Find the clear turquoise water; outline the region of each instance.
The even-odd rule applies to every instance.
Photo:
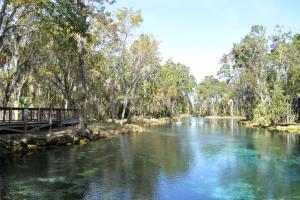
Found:
[[[149,128],[145,133],[118,137],[108,140],[102,140],[83,146],[77,146],[70,148],[61,148],[39,152],[16,160],[2,158],[0,166],[0,199],[168,199],[172,200],[183,199],[300,199],[300,147],[299,136],[292,134],[274,133],[259,129],[247,129],[240,126],[234,121],[228,120],[206,120],[198,118],[192,118],[181,123]]]

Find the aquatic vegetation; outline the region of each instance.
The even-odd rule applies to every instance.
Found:
[[[254,186],[244,182],[239,182],[235,183],[232,183],[225,187],[217,187],[213,195],[214,197],[226,200],[253,200],[257,199],[255,194],[256,192]]]
[[[78,173],[77,175],[85,177],[86,176],[90,176],[96,173],[98,173],[96,172],[100,169],[96,168],[94,168],[86,170],[81,173]]]
[[[38,178],[37,181],[45,183],[50,183],[52,184],[62,182],[60,183],[64,183],[65,181],[65,177],[61,176],[57,177],[52,177],[42,178]]]

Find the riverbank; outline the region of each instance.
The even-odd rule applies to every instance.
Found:
[[[139,133],[145,130],[139,126],[131,124],[126,124],[126,125],[114,128],[110,128],[96,127],[86,129],[85,131],[81,131],[77,129],[71,128],[55,131],[51,133],[27,134],[9,134],[1,135],[0,140],[0,152],[5,154],[21,152],[19,153],[27,153],[27,152],[62,146],[84,145],[92,141],[111,137],[115,135],[124,134]]]
[[[244,125],[247,128],[264,128],[268,130],[275,131],[281,131],[293,133],[299,133],[300,135],[300,124],[281,124],[266,126],[264,126],[251,122],[252,121],[240,120],[239,123]]]
[[[147,125],[152,126],[162,125],[168,123],[175,123],[180,121],[181,119],[182,118],[186,117],[184,115],[183,117],[175,117],[171,118],[167,117],[161,118],[146,118],[138,117],[134,118],[129,122],[132,124],[143,126]]]
[[[85,145],[92,141],[109,138],[118,135],[130,134],[135,133],[140,133],[144,131],[144,126],[149,125],[153,126],[176,122],[180,121],[180,118],[162,118],[156,119],[134,118],[131,122],[126,124],[122,126],[119,124],[114,124],[105,122],[89,125],[85,131],[81,131],[75,128],[67,128],[58,130],[54,130],[51,133],[47,132],[43,132],[36,134],[6,134],[0,135],[0,153],[4,154],[19,153],[26,153],[34,151],[41,150],[49,148],[54,148],[62,146]]]
[[[239,116],[206,116],[203,118],[208,119],[232,119],[243,120],[246,118]]]
[[[299,133],[300,135],[300,124],[280,124],[265,126],[254,123],[252,121],[248,121],[244,118],[246,117],[235,116],[229,117],[231,116],[206,116],[205,119],[234,119],[238,120],[238,123],[242,124],[244,127],[249,128],[264,128],[271,131],[280,131],[294,133]]]

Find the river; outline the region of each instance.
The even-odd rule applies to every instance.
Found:
[[[179,123],[148,128],[144,133],[120,136],[105,140],[96,141],[84,146],[65,147],[37,152],[19,159],[2,159],[0,166],[0,199],[155,199],[168,199],[172,200],[183,199],[300,199],[300,144],[298,135],[267,131],[262,129],[246,129],[233,120],[211,120],[199,118],[191,118]]]

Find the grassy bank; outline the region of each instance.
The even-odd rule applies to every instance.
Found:
[[[169,123],[179,122],[182,119],[180,118],[189,117],[188,115],[183,115],[180,117],[163,117],[159,118],[145,117],[134,117],[129,120],[131,121],[124,121],[125,124],[129,124],[144,125],[157,125]],[[112,127],[115,126],[121,126],[120,124],[120,120],[116,120],[113,124],[111,119],[108,119],[106,120],[94,123],[95,124],[100,124],[100,126]]]
[[[246,118],[239,116],[206,116],[203,118],[210,119],[232,119],[243,120]]]
[[[243,127],[250,128],[264,128],[273,131],[281,131],[293,133],[300,133],[300,124],[277,124],[273,125],[265,126],[255,123],[254,122],[245,120],[245,117],[235,116],[206,116],[203,118],[208,119],[236,119],[241,124],[245,126]]]
[[[241,120],[238,122],[242,124],[247,128],[265,128],[269,130],[281,131],[293,133],[300,133],[300,124],[277,124],[268,126],[264,126],[254,123],[250,121],[242,120]]]

